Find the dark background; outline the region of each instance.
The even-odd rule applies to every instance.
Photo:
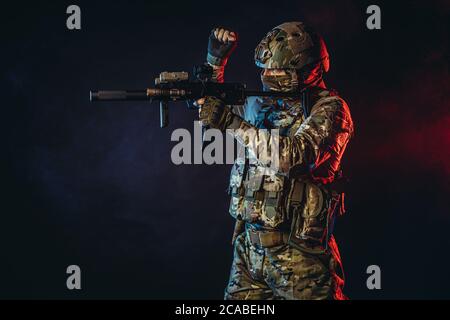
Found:
[[[449,30],[449,4],[445,1],[374,1],[382,8],[382,29],[371,31],[365,27],[367,1],[276,1],[271,2],[227,1],[200,3],[157,1],[73,2],[82,8],[82,31],[66,30],[66,9],[73,1],[2,4],[2,67],[1,71],[2,169],[0,298],[222,298],[232,258],[231,237],[233,221],[227,212],[228,198],[226,191],[230,166],[184,165],[175,167],[170,159],[172,129],[192,127],[196,114],[185,109],[183,104],[172,104],[170,128],[159,129],[158,107],[144,103],[89,103],[89,89],[128,89],[148,87],[160,71],[190,71],[193,65],[203,63],[209,31],[219,24],[240,32],[240,43],[229,63],[225,80],[246,82],[250,88],[259,88],[259,71],[253,61],[254,48],[267,31],[284,21],[303,20],[316,27],[325,37],[331,57],[331,69],[326,79],[329,86],[337,89],[350,106],[356,126],[356,133],[343,162],[352,182],[347,195],[347,215],[338,221],[336,232],[347,276],[346,293],[353,299],[450,298],[449,213],[450,136],[448,48]],[[76,264],[82,268],[82,291],[66,290],[66,266]],[[382,289],[371,291],[366,288],[366,267],[372,264],[380,265],[382,273]]]

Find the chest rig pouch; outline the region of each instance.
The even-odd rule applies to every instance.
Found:
[[[246,158],[244,163],[235,162],[231,172],[229,192],[231,196],[229,213],[236,219],[252,223],[257,223],[264,227],[271,228],[275,228],[287,220],[283,191],[285,187],[285,177],[280,175],[266,173],[265,168],[260,166]]]
[[[294,247],[302,251],[315,254],[321,254],[328,252],[328,243],[332,235],[335,217],[339,209],[343,209],[342,202],[342,194],[339,194],[328,187],[307,181],[303,181],[295,179],[292,182],[290,195],[288,199],[288,205],[292,218],[289,239],[289,244]]]

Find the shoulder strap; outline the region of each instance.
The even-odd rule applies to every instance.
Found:
[[[302,92],[301,102],[303,110],[304,118],[306,119],[309,115],[311,110],[310,109],[310,101],[309,88],[305,88]]]

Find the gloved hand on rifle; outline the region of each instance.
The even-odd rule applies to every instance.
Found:
[[[227,129],[238,129],[242,119],[238,116],[233,113],[230,107],[226,106],[224,102],[218,98],[209,96],[200,99],[195,102],[196,105],[200,107],[199,112],[199,119],[202,123],[202,125],[211,128],[220,129],[218,130],[224,131]]]

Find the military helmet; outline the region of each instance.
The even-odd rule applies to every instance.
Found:
[[[255,62],[258,67],[271,69],[275,68],[290,69],[300,69],[306,66],[314,63],[321,62],[326,73],[329,69],[329,58],[326,46],[321,36],[316,33],[306,26],[301,22],[286,22],[274,28],[264,37],[255,50]]]

